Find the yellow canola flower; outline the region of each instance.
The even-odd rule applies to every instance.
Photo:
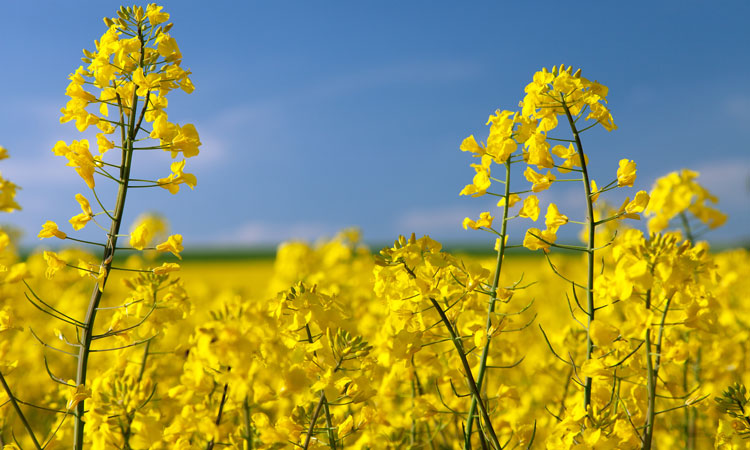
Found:
[[[156,26],[169,20],[170,15],[168,13],[162,12],[163,7],[159,6],[154,3],[152,3],[147,6],[146,11],[146,15],[148,19],[152,26]]]
[[[648,204],[650,199],[649,195],[644,191],[639,191],[631,202],[626,205],[625,210],[627,214],[635,214],[644,211]]]
[[[633,160],[623,159],[619,161],[619,167],[617,173],[618,186],[628,186],[632,187],[634,182],[636,179],[636,164]]]
[[[29,271],[26,262],[18,263],[12,265],[9,270],[6,276],[5,281],[7,283],[13,283],[18,282],[30,276],[30,272]]]
[[[100,264],[99,269],[97,275],[91,274],[91,276],[96,278],[97,285],[100,292],[103,292],[104,288],[104,284],[106,280],[107,274],[107,270],[105,266]]]
[[[96,134],[97,139],[97,143],[98,151],[100,155],[105,153],[110,149],[114,148],[114,143],[105,137],[105,134],[101,133]],[[106,103],[102,103],[102,105],[106,106]]]
[[[337,426],[338,436],[345,436],[353,430],[354,426],[354,420],[352,415],[348,415],[346,419]]]
[[[485,154],[486,150],[479,144],[478,144],[473,135],[471,135],[464,139],[459,148],[463,152],[469,151],[469,152],[477,154],[473,156],[481,156]]]
[[[176,234],[168,237],[167,241],[156,246],[156,250],[162,252],[170,252],[174,254],[177,258],[182,259],[179,253],[185,249],[182,244],[183,240],[182,235]]]
[[[556,232],[559,227],[563,225],[568,223],[568,217],[560,213],[558,208],[554,203],[550,203],[548,207],[547,212],[545,216],[545,224],[549,231]]]
[[[77,201],[81,207],[82,213],[78,214],[70,219],[69,221],[74,229],[75,230],[79,230],[85,227],[85,226],[94,216],[89,202],[82,194],[78,193],[75,197]]]
[[[485,154],[481,159],[481,164],[470,164],[475,169],[476,173],[473,179],[472,184],[466,185],[459,195],[470,195],[473,197],[478,197],[484,195],[489,187],[491,186],[490,173],[490,166],[492,162],[492,158]]]
[[[192,190],[197,183],[197,179],[194,174],[186,173],[183,171],[185,166],[185,159],[171,164],[171,169],[172,173],[166,178],[162,178],[157,181],[161,187],[167,189],[171,194],[176,194],[180,189],[179,184],[187,184]]]
[[[51,279],[57,271],[65,267],[66,267],[66,262],[59,258],[55,252],[48,251],[44,251],[43,256],[48,266],[45,275],[48,279]]]
[[[159,275],[180,270],[180,266],[178,264],[174,263],[164,263],[160,266],[152,269],[153,273]]]
[[[148,223],[141,223],[131,232],[130,237],[130,246],[138,250],[142,250],[148,245],[152,235],[151,231],[148,227]]]
[[[524,176],[528,181],[532,183],[532,191],[536,193],[545,190],[549,188],[552,183],[557,179],[548,169],[547,175],[543,175],[536,172],[532,167],[527,167],[524,172]]]
[[[179,128],[178,134],[173,140],[169,149],[172,153],[172,158],[175,158],[178,152],[182,153],[184,157],[188,158],[196,156],[199,154],[198,146],[202,145],[197,130],[193,124],[187,124]]]
[[[524,159],[528,165],[535,165],[539,168],[550,168],[554,167],[554,161],[551,156],[549,150],[549,145],[547,142],[545,134],[535,133],[524,144],[528,151],[524,153]]]
[[[533,251],[541,249],[547,253],[550,246],[550,244],[556,242],[556,235],[554,231],[548,230],[543,231],[536,228],[529,228],[526,233],[523,243],[523,246]]]
[[[668,227],[670,220],[680,214],[689,212],[711,229],[715,229],[725,223],[727,216],[714,208],[707,205],[711,203],[717,203],[719,199],[694,180],[700,175],[694,171],[684,169],[679,172],[673,172],[657,180],[650,194],[651,200],[645,211],[646,215],[653,216],[649,221],[648,227],[650,232],[655,233],[661,232]]]
[[[95,184],[93,176],[97,162],[94,158],[89,149],[89,142],[85,138],[79,141],[73,140],[70,146],[67,146],[64,141],[58,141],[52,149],[53,153],[60,156],[65,156],[68,160],[67,166],[73,167],[85,182],[90,189],[94,188]]]
[[[518,121],[518,113],[510,111],[502,111],[498,110],[495,115],[490,115],[486,124],[491,124],[490,132],[488,138],[486,152],[499,164],[505,163],[512,153],[517,149],[518,145],[512,137],[514,124]]]
[[[21,330],[24,328],[15,324],[16,318],[10,308],[6,306],[6,307],[0,310],[0,333],[11,330]]]
[[[143,69],[139,66],[133,74],[133,81],[138,87],[136,94],[139,96],[145,96],[152,91],[160,90],[162,75],[155,73],[149,73],[148,75],[144,75]]]
[[[87,388],[84,384],[81,384],[76,387],[70,387],[69,391],[70,393],[70,397],[66,405],[66,409],[69,411],[73,409],[81,402],[91,397],[91,390]],[[70,383],[73,384],[73,380],[70,380]]]
[[[490,228],[494,219],[489,212],[481,212],[479,218],[476,222],[468,217],[465,218],[462,225],[465,230],[469,228],[476,229],[483,227]]]
[[[591,179],[591,187],[590,185],[591,193],[591,198],[593,204],[597,201],[600,194],[599,190],[596,183],[594,179]]]
[[[6,159],[10,157],[6,148],[0,145],[0,160]]]
[[[560,145],[555,145],[551,150],[552,153],[565,160],[557,168],[560,173],[568,173],[574,167],[581,167],[580,156],[571,142],[568,147]],[[588,164],[588,155],[584,155],[585,162]]]
[[[509,208],[514,206],[517,202],[521,200],[520,196],[517,194],[510,194],[509,197],[508,206]],[[507,198],[503,197],[498,201],[497,205],[498,207],[502,207],[506,204],[506,199]]]
[[[532,194],[527,197],[523,202],[519,215],[521,217],[529,218],[536,222],[540,213],[539,201],[538,197]]]
[[[591,323],[590,332],[591,338],[594,344],[598,347],[602,347],[610,345],[613,342],[620,336],[620,331],[612,325],[600,319]]]
[[[38,237],[41,239],[53,237],[56,237],[60,239],[66,239],[67,235],[63,232],[58,229],[58,225],[52,221],[46,221],[38,235]]]
[[[592,378],[596,380],[603,380],[611,378],[611,374],[612,370],[606,367],[603,361],[599,359],[589,359],[583,363],[581,368],[579,372],[581,377],[588,377]]]

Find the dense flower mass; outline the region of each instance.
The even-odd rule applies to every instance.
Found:
[[[686,170],[659,179],[650,194],[639,190],[615,209],[605,203],[610,191],[637,185],[636,162],[624,158],[599,187],[589,169],[589,155],[601,154],[583,145],[587,130],[616,130],[607,102],[608,88],[563,65],[534,73],[517,111],[498,110],[489,117],[487,142],[465,137],[459,148],[475,157],[471,181],[459,195],[499,197],[496,209],[463,219],[463,229],[490,233],[493,256],[452,254],[430,236],[401,236],[377,253],[364,246],[356,229],[315,244],[288,241],[279,247],[274,261],[190,261],[181,234],[169,234],[169,226],[159,214],[142,214],[122,233],[126,194],[132,187],[161,187],[175,195],[183,184],[194,189],[197,177],[185,171],[186,160],[199,154],[200,139],[194,125],[169,122],[166,95],[177,88],[189,93],[194,89],[162,6],[121,8],[79,68],[71,76],[61,122],[74,122],[79,131],[97,127],[96,145],[85,139],[57,143],[52,150],[80,175],[88,190],[75,195],[75,211],[64,231],[51,219],[42,225],[38,238],[75,243],[79,247],[45,249],[20,260],[13,231],[0,231],[0,440],[2,448],[149,449],[313,449],[461,449],[546,448],[551,449],[750,448],[750,402],[748,398],[750,255],[745,249],[714,253],[699,235],[722,224],[726,217],[711,205],[719,201],[697,182],[698,173]],[[155,181],[138,178],[140,151],[167,151],[171,161],[168,175]],[[585,215],[547,200],[561,182],[576,183]],[[16,185],[0,177],[0,211],[16,211]],[[92,224],[103,230],[100,241],[85,240],[80,233]],[[651,216],[648,234],[629,226],[643,214]],[[109,200],[96,191],[106,182],[116,185],[117,197]],[[566,242],[562,229],[578,228],[583,242]],[[512,220],[529,227],[512,237],[508,225]]]

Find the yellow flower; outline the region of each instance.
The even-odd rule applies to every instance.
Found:
[[[538,197],[532,194],[525,199],[523,203],[520,211],[518,216],[529,218],[535,221],[537,220],[540,212],[539,201]]]
[[[547,230],[542,231],[536,228],[529,228],[526,233],[523,243],[523,246],[533,251],[540,249],[547,252],[550,246],[550,244],[556,242],[556,235],[553,231]]]
[[[86,399],[91,398],[91,389],[86,388],[84,384],[81,384],[74,388],[72,387],[69,389],[70,393],[70,397],[65,408],[69,411],[76,407],[78,404]]]
[[[198,147],[202,144],[199,138],[198,132],[193,124],[187,124],[179,128],[177,136],[173,139],[172,144],[169,149],[172,151],[172,158],[176,157],[178,151],[182,153],[184,157],[189,158],[198,155],[199,151]]]
[[[30,275],[26,262],[18,263],[12,265],[9,270],[6,276],[5,281],[7,283],[14,283],[22,280],[30,276]]]
[[[48,279],[52,278],[56,272],[62,268],[66,267],[66,262],[60,259],[55,252],[48,251],[44,251],[43,256],[48,265],[45,275]]]
[[[161,12],[163,7],[158,6],[154,3],[147,5],[146,14],[151,25],[155,26],[168,20],[170,16],[168,13]]]
[[[524,143],[529,152],[523,154],[525,161],[530,165],[535,165],[539,168],[550,168],[554,167],[554,161],[551,156],[549,150],[549,145],[546,140],[546,136],[540,133],[536,133]]]
[[[185,160],[172,163],[171,166],[172,174],[168,177],[157,180],[161,187],[170,191],[170,193],[175,194],[179,191],[179,184],[187,184],[192,190],[198,182],[195,175],[183,172],[185,164]]]
[[[149,228],[147,223],[141,223],[131,232],[130,237],[130,246],[136,249],[141,250],[148,245],[152,234]]]
[[[475,222],[468,217],[465,218],[463,222],[463,228],[466,229],[470,228],[474,229],[478,229],[482,227],[490,228],[494,219],[489,212],[482,212],[479,219]]]
[[[137,95],[144,96],[151,91],[159,90],[162,77],[159,73],[151,73],[147,75],[144,75],[142,67],[138,67],[132,76],[133,82],[137,84],[138,88],[137,91]]]
[[[49,238],[54,236],[60,239],[65,239],[67,235],[63,232],[59,230],[57,224],[51,221],[46,221],[38,235],[39,239]]]
[[[460,151],[468,151],[474,153],[478,156],[485,154],[485,149],[480,145],[476,141],[473,135],[471,135],[463,140],[460,146]]]
[[[568,223],[568,217],[560,213],[557,207],[554,203],[550,203],[548,207],[547,212],[545,216],[545,224],[549,231],[556,232],[559,227],[564,224]]]
[[[530,182],[533,183],[532,190],[534,192],[539,192],[548,189],[552,182],[554,182],[556,178],[549,170],[546,176],[536,172],[536,171],[530,167],[527,167],[524,173],[525,178]]]
[[[73,141],[69,147],[62,143],[58,142],[53,149],[56,154],[60,154],[59,152],[65,151],[64,155],[68,160],[67,166],[74,167],[76,171],[84,180],[89,188],[93,189],[95,185],[93,176],[96,164],[94,158],[89,149],[89,142],[85,138],[80,141]]]
[[[105,134],[101,133],[96,134],[97,140],[97,145],[99,154],[103,154],[114,147],[114,143],[105,137]],[[106,102],[101,104],[106,106]]]
[[[619,161],[619,167],[617,173],[618,186],[633,186],[633,184],[636,179],[636,164],[633,160],[623,159]]]
[[[174,263],[164,263],[160,266],[152,269],[153,273],[158,275],[165,274],[171,272],[180,270],[180,266],[178,264]]]
[[[75,230],[80,230],[93,218],[93,214],[92,210],[88,201],[82,194],[78,193],[75,197],[82,209],[82,213],[79,214],[71,218],[69,221]]]
[[[182,243],[183,240],[182,235],[178,234],[169,236],[166,242],[157,245],[155,249],[161,252],[166,252],[168,251],[174,254],[177,258],[182,259],[179,253],[184,250]]]
[[[466,185],[459,195],[472,195],[472,197],[478,197],[484,195],[491,184],[490,175],[490,166],[492,162],[492,158],[485,154],[481,159],[481,164],[470,164],[476,171],[472,184]]]
[[[642,212],[648,204],[650,199],[648,194],[644,191],[639,191],[636,195],[632,202],[631,202],[625,207],[625,211],[629,214],[633,214]]]
[[[592,203],[596,202],[601,192],[599,192],[597,185],[595,181],[596,180],[591,179],[591,187],[590,185],[591,193],[591,199]]]
[[[520,196],[517,194],[510,194],[509,197],[508,206],[509,208],[514,206],[517,202],[521,200]],[[503,197],[498,201],[497,205],[498,207],[502,207],[504,206],[506,201],[505,197]]]

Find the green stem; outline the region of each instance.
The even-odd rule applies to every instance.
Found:
[[[0,373],[0,381],[17,415],[23,424],[32,440],[34,444],[36,449],[41,450],[42,448],[37,439],[30,425],[22,411],[10,389],[10,388],[1,372]]]
[[[503,218],[501,227],[499,247],[498,249],[495,273],[493,278],[491,292],[486,321],[487,343],[484,348],[481,355],[477,378],[477,388],[481,393],[482,390],[491,340],[489,335],[492,327],[492,317],[494,313],[497,296],[497,290],[502,267],[506,243],[506,237],[509,208],[508,206],[510,193],[510,162],[506,159],[505,166],[506,171],[505,196],[505,204],[503,208]],[[464,447],[465,450],[472,449],[471,438],[474,420],[477,419],[476,414],[477,401],[476,397],[472,397],[470,406],[466,421],[466,429]]]
[[[432,304],[440,316],[442,321],[446,327],[463,366],[466,376],[467,382],[474,398],[475,397],[485,424],[486,430],[490,435],[493,445],[496,450],[502,449],[492,424],[484,402],[480,396],[480,392],[474,379],[473,375],[460,339],[455,332],[451,323],[443,310],[434,298],[429,298]]]
[[[654,358],[652,358],[651,335],[651,330],[648,329],[646,335],[646,349],[647,369],[648,373],[647,378],[648,402],[646,423],[643,432],[641,450],[649,450],[652,446],[656,413],[656,385],[660,368],[661,354],[661,347],[666,318],[670,305],[671,299],[668,299],[664,308],[661,319],[657,341],[654,350]],[[647,291],[647,306],[650,306],[651,290]]]
[[[694,238],[686,213],[685,215],[685,211],[681,211],[679,214],[684,230],[686,234],[686,238],[690,241],[690,243],[694,245]]]
[[[129,439],[132,432],[132,422],[134,418],[135,412],[127,414],[126,418],[127,422],[123,428],[123,436],[124,450],[127,450],[131,448],[129,444]],[[144,347],[144,351],[137,379],[137,385],[139,385],[143,378],[145,372],[146,364],[148,358],[150,345],[151,341],[150,340],[146,342]]]
[[[247,396],[243,399],[243,419],[244,433],[243,437],[245,441],[243,448],[243,450],[252,450],[253,446],[253,435],[251,425],[251,419],[250,408]]]
[[[325,406],[327,425],[327,432],[329,440],[329,445],[332,449],[336,449],[336,437],[333,431],[330,414],[328,410],[328,403],[325,395],[325,391],[321,389],[319,401],[316,406],[312,416],[310,425],[302,449],[307,450],[310,444],[316,423],[324,406]],[[341,355],[332,373],[336,373],[340,368],[345,358]],[[308,325],[306,323],[305,328],[307,338],[309,343],[313,343],[312,335]]]
[[[591,196],[591,188],[584,151],[576,125],[568,106],[565,101],[564,96],[561,96],[562,105],[564,109],[573,134],[580,162],[586,201],[587,213],[587,276],[586,294],[587,300],[587,315],[588,319],[586,329],[586,338],[587,342],[586,361],[590,360],[593,352],[593,342],[591,338],[591,325],[594,320],[595,310],[593,291],[594,277],[594,267],[595,231],[596,225],[594,217],[593,202]],[[592,378],[586,377],[584,392],[584,408],[587,409],[591,402],[592,384]]]
[[[228,384],[225,384],[224,386],[217,416],[215,423],[217,426],[217,431],[221,421],[224,407],[226,403],[228,387]],[[215,436],[207,443],[206,450],[213,450],[215,443]]]
[[[136,90],[134,90],[131,104],[128,131],[122,146],[122,160],[115,211],[108,236],[108,240],[104,249],[101,266],[108,273],[101,282],[101,288],[99,281],[94,285],[81,333],[81,345],[78,357],[76,376],[76,385],[81,386],[86,384],[89,357],[91,350],[93,331],[97,311],[115,254],[117,241],[122,220],[127,192],[127,185],[130,175],[133,152],[133,143],[138,132],[136,125],[138,100]],[[77,406],[75,413],[74,436],[74,450],[82,450],[84,445],[84,425],[85,401],[80,401]],[[140,65],[143,65],[143,49],[144,45],[140,28],[138,33],[141,44],[140,54],[141,58]]]
[[[332,417],[330,413],[329,406],[328,402],[326,401],[323,406],[326,423],[329,442],[329,447],[333,450],[337,450],[337,434],[336,429],[334,429],[332,421]]]

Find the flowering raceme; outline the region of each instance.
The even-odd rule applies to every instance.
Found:
[[[110,222],[101,244],[62,232],[54,221],[46,221],[38,235],[40,239],[54,237],[93,246],[103,250],[100,263],[91,263],[91,255],[83,254],[71,258],[45,250],[46,278],[59,277],[69,266],[81,275],[95,280],[85,317],[77,312],[64,313],[36,294],[39,283],[23,281],[31,293],[26,296],[42,311],[75,330],[76,340],[68,340],[63,332],[57,333],[75,352],[64,352],[77,358],[75,379],[65,383],[48,369],[52,379],[74,390],[66,409],[73,417],[74,430],[64,428],[62,434],[72,436],[73,448],[82,449],[86,443],[114,443],[127,448],[129,436],[143,426],[130,409],[121,415],[113,410],[111,417],[118,417],[124,434],[115,440],[102,427],[109,419],[98,422],[100,405],[95,402],[93,411],[85,408],[87,398],[100,399],[102,393],[93,391],[88,377],[90,356],[96,352],[113,351],[134,346],[146,346],[146,354],[142,359],[144,372],[150,342],[155,336],[138,336],[138,330],[152,314],[161,295],[155,290],[152,298],[136,300],[153,303],[153,308],[135,315],[127,313],[129,303],[120,304],[105,294],[105,286],[113,271],[121,270],[141,273],[152,286],[165,285],[169,273],[180,269],[178,264],[166,262],[152,269],[115,264],[117,250],[148,250],[154,233],[146,223],[139,224],[129,236],[130,248],[118,247],[127,191],[132,188],[162,187],[176,194],[181,183],[195,188],[196,176],[184,172],[185,159],[198,155],[201,141],[193,124],[182,125],[170,122],[166,110],[168,93],[178,88],[188,93],[194,91],[189,72],[181,68],[182,56],[175,40],[169,33],[173,24],[164,24],[170,16],[154,3],[145,8],[138,6],[119,9],[117,17],[104,19],[107,29],[92,51],[84,50],[83,64],[70,74],[66,94],[70,99],[61,111],[60,123],[73,121],[81,133],[94,125],[97,129],[95,153],[88,139],[73,140],[70,144],[59,140],[51,150],[55,155],[62,156],[83,180],[92,195],[76,194],[75,199],[81,211],[69,220],[74,231],[80,231],[93,220],[102,231],[107,229],[103,220]],[[166,150],[173,160],[179,155],[184,159],[171,165],[171,176],[158,180],[145,180],[136,177],[140,152]],[[156,250],[172,253],[179,258],[183,247],[182,235],[177,234],[157,245]],[[117,184],[117,196],[108,208],[97,190],[111,180]],[[93,343],[105,338],[127,341],[124,347],[114,344],[112,349],[95,349]],[[97,312],[101,320],[113,315],[111,327],[105,331],[98,329]],[[13,281],[31,277],[19,265],[12,275]],[[8,183],[0,186],[6,197],[12,198],[15,187]],[[83,433],[86,422],[91,422],[91,433]],[[143,142],[148,138],[157,140],[157,146]],[[96,199],[96,211],[88,199]],[[28,430],[32,441],[37,442],[33,432]],[[6,210],[14,206],[6,200]],[[118,311],[121,307],[127,312],[124,316]],[[94,381],[94,391],[100,386]]]

